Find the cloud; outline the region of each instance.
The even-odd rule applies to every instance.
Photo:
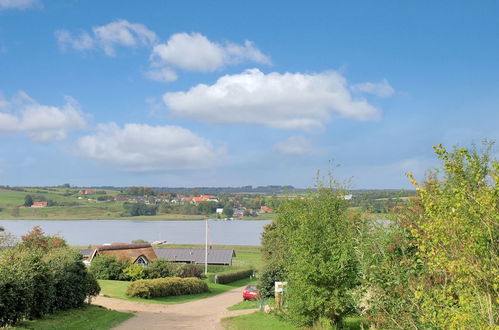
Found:
[[[146,72],[145,71],[145,75],[148,79],[161,82],[171,82],[177,80],[178,76],[177,75],[174,71],[169,68],[165,67],[166,68],[158,68],[152,69]]]
[[[33,142],[45,144],[65,139],[69,130],[81,129],[85,127],[86,122],[75,101],[67,96],[66,103],[63,107],[48,106],[39,104],[28,96],[25,92],[20,92],[17,97],[10,101],[3,101],[3,105],[0,109],[0,134],[8,134],[25,133]]]
[[[121,170],[135,172],[157,172],[173,170],[189,170],[213,167],[224,154],[223,149],[217,149],[207,140],[182,127],[174,126],[151,126],[143,124],[127,124],[122,128],[113,123],[109,124],[99,125],[97,131],[94,135],[88,135],[79,139],[76,144],[76,153],[81,157],[89,159],[108,166],[114,166]]]
[[[38,0],[0,0],[0,10],[5,9],[20,9],[22,10],[36,7],[41,6],[41,2]]]
[[[95,44],[94,40],[87,32],[83,32],[77,37],[73,37],[69,31],[65,30],[59,30],[55,32],[55,35],[61,48],[64,52],[68,47],[72,48],[78,51],[88,50],[93,48]]]
[[[102,26],[97,26],[92,28],[92,35],[84,31],[78,36],[74,36],[67,30],[59,30],[54,33],[62,50],[66,49],[69,47],[79,51],[87,50],[97,48],[102,49],[107,56],[116,56],[116,46],[135,48],[140,47],[149,47],[156,43],[157,37],[155,33],[142,24],[135,23],[131,23],[126,20],[118,20]]]
[[[375,95],[382,98],[388,98],[394,95],[395,91],[393,87],[389,83],[385,78],[381,82],[377,83],[369,82],[357,84],[351,86],[351,91],[359,93],[367,93]]]
[[[351,97],[346,79],[339,72],[327,72],[315,74],[289,73],[280,74],[276,72],[265,74],[257,69],[249,69],[240,74],[222,76],[212,85],[200,84],[185,92],[170,92],[163,95],[163,100],[173,115],[180,117],[219,124],[250,124],[285,129],[290,129],[312,131],[323,128],[325,123],[331,120],[334,116],[362,120],[377,119],[380,115],[380,111],[362,98],[355,99]]]
[[[285,155],[295,156],[299,156],[310,155],[317,153],[317,151],[312,145],[310,139],[300,135],[296,136],[291,136],[285,140],[275,144],[274,149],[278,152]]]
[[[244,45],[228,42],[222,44],[213,42],[203,35],[199,33],[178,33],[171,36],[169,40],[164,44],[160,44],[155,46],[151,57],[155,65],[166,65],[175,67],[189,71],[208,72],[217,70],[227,65],[231,65],[238,64],[242,62],[252,62],[264,64],[271,64],[270,58],[262,53],[251,41],[245,41]]]

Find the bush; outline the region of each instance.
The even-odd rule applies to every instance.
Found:
[[[134,281],[143,279],[146,277],[146,273],[144,267],[139,265],[133,264],[131,264],[123,270],[124,276],[129,280],[130,280]]]
[[[186,264],[182,267],[180,277],[184,278],[191,277],[195,277],[200,279],[204,277],[203,276],[202,266],[190,264]]]
[[[133,282],[129,285],[127,290],[126,295],[132,297],[137,297],[149,299],[155,297],[165,297],[201,293],[209,291],[208,286],[205,282],[197,278],[185,278],[173,277],[171,278],[163,278],[148,280],[141,280]]]
[[[8,315],[0,315],[0,319],[4,319],[0,325],[5,324],[12,324],[23,318],[38,318],[50,312],[55,296],[55,290],[52,284],[52,279],[47,265],[42,262],[40,251],[30,249],[19,245],[2,253],[0,260],[0,267],[5,273],[7,280],[4,284],[5,295],[11,298],[4,303],[7,310],[3,311]],[[3,289],[0,296],[4,296]]]
[[[161,259],[156,259],[149,263],[148,267],[145,268],[145,278],[150,279],[162,278],[169,277],[180,277],[182,273],[182,265],[174,263],[167,260]]]
[[[284,269],[274,264],[266,266],[263,270],[259,275],[259,287],[261,296],[266,298],[270,297],[274,297],[275,293],[275,281],[285,281],[286,278]]]
[[[216,283],[223,284],[233,283],[232,282],[252,276],[254,272],[254,270],[250,268],[251,269],[243,269],[234,271],[230,271],[217,274],[214,279],[215,284]]]
[[[77,307],[82,305],[86,297],[90,295],[98,295],[100,288],[94,277],[87,272],[80,254],[66,246],[64,240],[58,237],[46,236],[39,228],[35,228],[32,232],[22,238],[22,242],[0,254],[0,327],[11,325],[23,319],[30,319],[39,318],[54,311]]]
[[[93,259],[89,269],[95,276],[97,279],[108,280],[127,280],[127,276],[123,271],[131,264],[126,260],[120,260],[112,256],[104,255],[98,255]]]
[[[81,306],[87,296],[91,278],[88,277],[86,268],[82,261],[82,257],[78,252],[66,247],[53,249],[43,256],[44,262],[50,266],[50,273],[52,277],[52,284],[56,292],[52,306],[52,310],[67,309]]]

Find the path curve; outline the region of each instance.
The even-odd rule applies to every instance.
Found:
[[[220,320],[225,317],[246,314],[255,311],[255,309],[234,311],[228,311],[227,308],[242,300],[242,291],[244,287],[239,287],[215,296],[181,304],[169,305],[150,303],[136,302],[99,296],[93,299],[92,303],[98,305],[111,309],[121,311],[131,312],[136,315],[113,329],[123,330],[176,329],[223,329]]]

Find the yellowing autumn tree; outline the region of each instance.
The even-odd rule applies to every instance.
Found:
[[[410,178],[417,190],[421,212],[415,215],[412,231],[417,249],[417,258],[424,266],[415,286],[414,297],[419,309],[420,322],[444,329],[474,329],[495,328],[499,323],[499,251],[498,247],[499,235],[499,162],[490,157],[491,145],[486,144],[484,150],[457,148],[449,153],[442,145],[434,147],[437,156],[443,163],[442,169],[431,172],[421,185],[411,175]]]

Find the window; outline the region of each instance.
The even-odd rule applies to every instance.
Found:
[[[139,256],[136,262],[136,264],[143,267],[147,266],[147,263],[145,259],[141,256]]]

